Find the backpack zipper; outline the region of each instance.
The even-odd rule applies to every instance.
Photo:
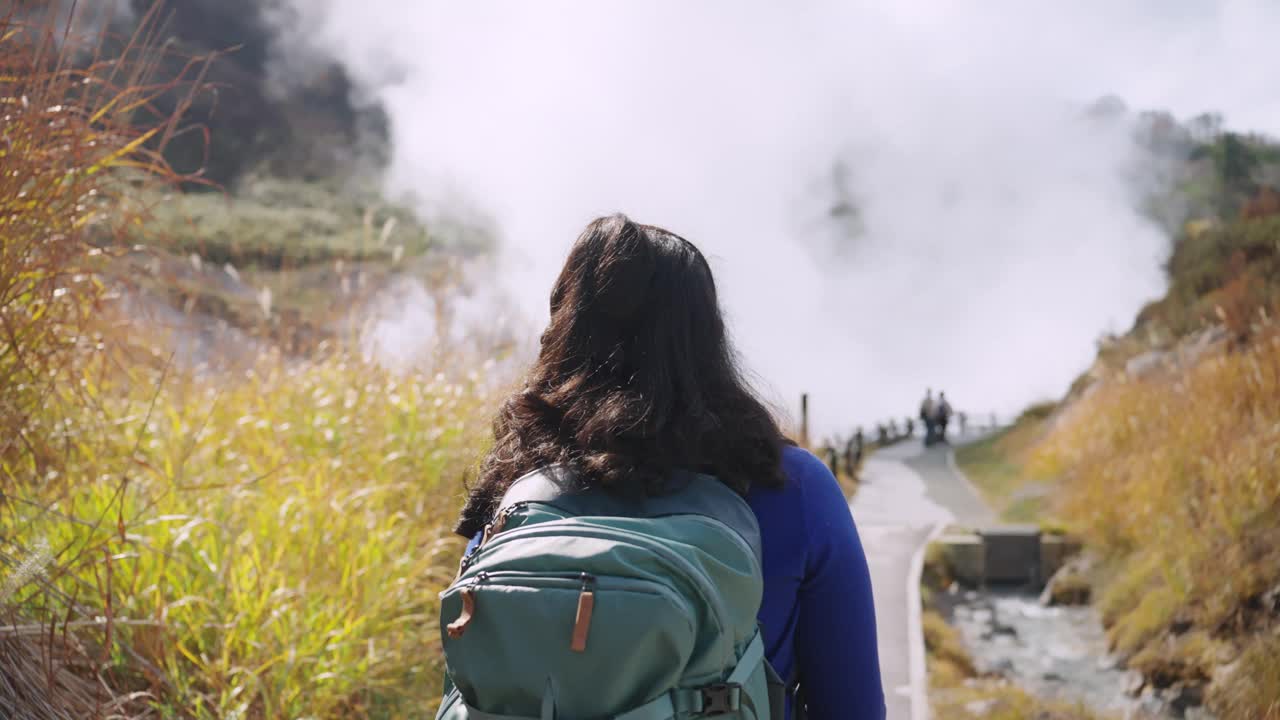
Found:
[[[539,588],[572,589],[582,587],[583,572],[547,572],[504,570],[482,571],[473,577],[440,593],[441,597],[464,588],[479,588],[486,584]],[[590,578],[593,589],[598,591],[643,592],[660,596],[679,608],[692,619],[692,611],[684,598],[666,586],[654,580],[616,576],[609,576],[603,579],[586,573]]]
[[[519,501],[504,508],[485,526],[479,546],[483,546],[495,535],[501,532],[505,527],[511,515],[517,510],[522,509],[529,504],[527,501]]]
[[[466,555],[461,560],[457,577],[459,578],[465,573],[481,550],[492,538],[503,530],[511,515],[517,510],[525,508],[529,505],[529,501],[518,501],[504,508],[488,523],[484,526],[481,537],[480,542]]]
[[[580,535],[591,536],[601,539],[615,539],[620,535],[627,538],[636,544],[641,545],[666,561],[669,565],[674,565],[687,576],[695,580],[696,591],[708,605],[712,607],[717,629],[721,634],[725,631],[728,618],[727,609],[715,594],[706,592],[713,584],[710,579],[691,562],[677,553],[642,533],[609,526],[583,524],[575,526],[575,532]],[[497,538],[491,546],[495,546],[527,537],[532,537],[543,534],[550,535],[561,534],[558,524],[575,518],[568,518],[560,521],[551,521],[530,526],[518,528]]]
[[[461,638],[476,615],[476,590],[492,581],[502,585],[502,580],[526,581],[521,586],[530,587],[530,581],[553,581],[565,590],[577,585],[579,592],[570,644],[571,651],[580,653],[586,651],[593,616],[595,596],[598,585],[597,576],[586,572],[549,574],[514,571],[499,571],[496,578],[487,571],[481,571],[473,578],[457,588],[463,604],[462,612],[447,628],[449,636],[454,639]],[[683,599],[659,583],[653,581],[628,578],[618,578],[624,585],[618,590],[625,590],[626,583],[635,583],[647,586],[646,591],[668,600],[692,618],[692,614]]]

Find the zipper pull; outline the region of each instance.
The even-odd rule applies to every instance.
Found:
[[[576,615],[571,642],[571,650],[575,652],[585,652],[592,618],[594,603],[594,590],[595,578],[583,571],[582,576],[582,587],[579,596]]]
[[[475,613],[475,600],[473,588],[468,587],[461,590],[462,610],[457,618],[446,626],[447,632],[451,639],[458,639],[463,636]]]
[[[527,503],[521,502],[517,502],[505,508],[489,523],[485,526],[480,545],[482,546],[488,542],[493,536],[501,532],[505,527],[511,514],[522,507]]]

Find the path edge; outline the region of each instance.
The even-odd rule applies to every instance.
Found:
[[[947,465],[950,471],[963,483],[967,486],[970,491],[982,504],[990,509],[991,515],[991,522],[998,522],[998,515],[986,497],[959,466],[955,458],[955,448],[949,445],[946,457]]]
[[[940,522],[933,525],[929,534],[913,554],[910,568],[907,578],[907,611],[908,635],[910,644],[908,661],[911,687],[911,720],[929,720],[932,715],[928,697],[928,676],[922,618],[922,608],[921,587],[924,559],[928,546],[942,534],[946,527],[946,523]]]
[[[908,663],[911,687],[911,720],[930,720],[932,714],[928,696],[928,673],[922,621],[923,610],[920,585],[922,581],[924,558],[928,546],[945,532],[946,523],[935,523],[926,538],[913,554],[908,576],[907,598],[908,606],[908,634],[910,643]],[[985,503],[986,499],[956,463],[954,447],[948,447],[946,457],[947,466],[953,475],[966,485],[976,498]]]

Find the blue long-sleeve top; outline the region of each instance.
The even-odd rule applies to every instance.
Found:
[[[780,490],[755,488],[747,496],[760,524],[763,549],[764,596],[759,618],[764,632],[768,659],[783,679],[800,677],[809,720],[884,720],[886,712],[879,667],[873,599],[868,565],[846,498],[833,475],[823,462],[802,448],[786,447],[782,458],[787,484]]]
[[[782,455],[786,483],[782,489],[753,489],[746,498],[758,519],[762,537],[764,592],[759,618],[766,642],[766,654],[772,666],[784,680],[800,679],[808,720],[884,720],[886,712],[879,666],[873,597],[867,562],[847,501],[827,465],[807,451],[787,445]],[[481,537],[477,535],[467,546],[470,553]]]

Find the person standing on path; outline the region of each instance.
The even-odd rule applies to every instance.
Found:
[[[935,408],[935,412],[934,425],[935,423],[936,440],[942,442],[947,442],[947,427],[952,413],[952,409],[946,398],[945,392],[940,392]]]
[[[933,397],[931,388],[927,388],[925,397],[922,402],[919,411],[919,416],[925,427],[925,432],[924,443],[927,447],[933,443],[935,434],[935,410]]]
[[[579,236],[550,294],[550,322],[541,337],[539,354],[520,388],[503,403],[494,424],[495,441],[467,498],[455,531],[471,539],[466,557],[485,554],[481,541],[508,489],[525,475],[555,466],[569,468],[581,486],[613,493],[650,494],[681,470],[712,476],[744,497],[759,525],[763,554],[763,596],[758,615],[768,662],[796,690],[789,699],[789,716],[821,720],[884,720],[886,713],[877,648],[875,614],[867,560],[842,489],[821,459],[785,440],[768,410],[750,391],[733,359],[710,266],[696,246],[671,232],[615,215],[594,220]]]

